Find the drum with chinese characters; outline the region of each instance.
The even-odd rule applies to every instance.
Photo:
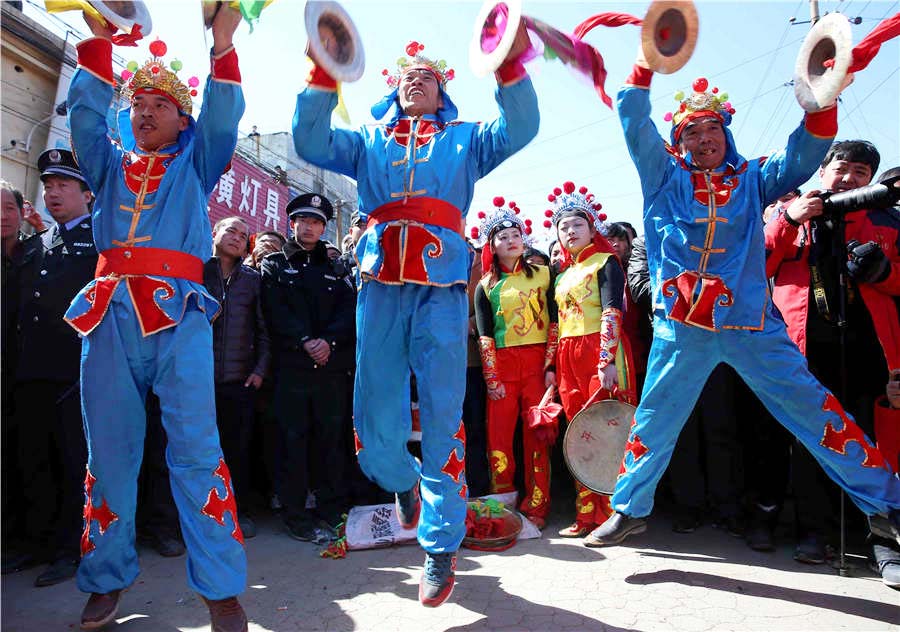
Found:
[[[636,407],[618,400],[608,399],[589,404],[570,421],[563,440],[563,452],[566,464],[574,478],[592,491],[606,495],[612,495],[620,470]]]

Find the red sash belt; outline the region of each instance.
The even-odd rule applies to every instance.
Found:
[[[393,202],[380,206],[369,214],[368,218],[367,227],[371,227],[377,224],[399,220],[404,220],[439,226],[449,229],[464,237],[465,221],[459,208],[441,199],[423,197]]]
[[[95,272],[95,279],[113,274],[124,275],[148,275],[180,278],[203,284],[203,262],[200,258],[175,250],[145,247],[135,247],[131,248],[113,248],[100,252]]]
[[[96,281],[85,297],[90,306],[86,312],[73,318],[66,318],[67,322],[80,333],[86,336],[98,326],[105,316],[117,287],[124,277],[143,335],[147,336],[176,325],[177,321],[168,315],[158,302],[171,300],[175,295],[175,288],[165,280],[151,277],[167,277],[180,278],[203,284],[203,260],[179,251],[156,248],[119,248],[107,249],[99,254],[95,275]]]

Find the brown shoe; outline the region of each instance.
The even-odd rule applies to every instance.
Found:
[[[82,612],[80,627],[83,630],[95,630],[103,627],[115,619],[117,612],[121,590],[115,590],[105,594],[92,593],[87,602]]]
[[[580,523],[576,521],[570,526],[560,530],[558,533],[559,536],[569,538],[582,538],[591,532],[595,525],[584,523]]]
[[[203,601],[207,604],[210,614],[211,628],[212,632],[248,632],[248,623],[246,615],[237,598],[233,597],[219,600],[210,600],[203,597]]]

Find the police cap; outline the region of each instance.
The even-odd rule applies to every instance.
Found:
[[[49,149],[42,153],[38,159],[37,164],[42,182],[47,176],[54,175],[72,178],[87,183],[79,168],[74,156],[73,152],[63,149]]]
[[[286,209],[289,219],[294,219],[298,217],[309,217],[317,219],[327,223],[333,216],[333,207],[330,201],[323,196],[315,193],[307,193],[296,197],[289,202]]]

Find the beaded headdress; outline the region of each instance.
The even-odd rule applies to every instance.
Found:
[[[174,59],[168,64],[171,70],[167,69],[162,59],[167,51],[167,45],[158,38],[148,46],[152,57],[141,66],[135,61],[130,61],[120,75],[126,83],[122,96],[130,102],[133,96],[141,92],[154,92],[167,97],[178,107],[179,111],[189,116],[192,112],[192,98],[197,96],[198,92],[199,79],[194,76],[189,78],[187,84],[183,83],[176,74],[184,66],[180,60]]]
[[[669,112],[664,116],[664,120],[673,124],[672,138],[674,142],[678,141],[684,129],[691,121],[708,116],[716,117],[725,126],[729,125],[735,110],[728,100],[728,93],[720,93],[718,88],[714,87],[708,91],[709,83],[707,79],[702,77],[695,80],[692,85],[693,93],[685,99],[684,91],[678,91],[674,96],[675,100],[680,102],[678,109],[674,112]]]
[[[554,209],[547,209],[544,213],[547,218],[544,222],[544,226],[549,229],[557,224],[563,217],[575,214],[581,214],[590,220],[601,234],[606,235],[607,229],[605,222],[607,215],[599,212],[602,208],[602,204],[595,202],[595,197],[586,186],[581,186],[576,190],[576,185],[570,181],[566,181],[561,188],[557,186],[548,197],[548,201],[554,204]]]
[[[446,61],[442,59],[435,61],[421,54],[425,47],[420,42],[412,41],[406,47],[406,53],[410,57],[402,56],[397,59],[397,72],[393,74],[386,68],[382,70],[382,75],[386,77],[386,84],[392,88],[397,88],[403,73],[413,68],[425,68],[433,72],[442,88],[456,76],[453,68],[448,69]]]
[[[480,244],[487,244],[496,232],[506,228],[517,227],[525,239],[532,231],[530,219],[522,219],[519,215],[521,210],[513,200],[507,204],[503,196],[495,196],[492,201],[496,209],[487,212],[483,211],[478,212],[479,225],[471,228],[470,234],[473,240]]]

